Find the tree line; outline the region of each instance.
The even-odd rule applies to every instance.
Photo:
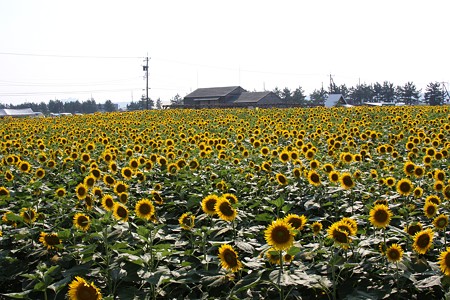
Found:
[[[94,99],[91,99],[81,102],[78,100],[74,101],[70,101],[64,102],[60,100],[51,100],[47,103],[43,102],[38,103],[32,102],[27,102],[15,105],[14,104],[4,105],[0,104],[0,108],[19,109],[30,108],[36,112],[41,112],[44,114],[56,113],[54,114],[63,113],[73,113],[71,114],[79,113],[86,114],[98,112],[100,111],[105,112],[112,112],[117,110],[117,105],[111,102],[111,100],[107,100],[103,103],[97,103]]]
[[[287,87],[281,90],[277,87],[273,90],[284,102],[302,106],[317,105],[324,105],[329,94],[342,94],[349,104],[360,105],[366,102],[379,102],[396,103],[401,102],[410,105],[415,105],[421,103],[426,103],[430,105],[442,105],[450,100],[450,96],[444,85],[438,82],[432,82],[428,84],[423,94],[421,89],[417,89],[414,83],[408,82],[402,86],[396,86],[390,82],[386,81],[382,83],[368,84],[359,84],[354,87],[348,88],[345,84],[338,86],[332,82],[326,91],[323,87],[316,89],[310,94],[308,100],[304,90],[300,87],[292,91]]]

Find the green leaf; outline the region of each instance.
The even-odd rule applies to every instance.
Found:
[[[1,294],[4,296],[16,299],[24,299],[29,298],[26,296],[32,292],[32,290],[28,290],[26,291],[21,292],[17,293],[15,293]]]
[[[52,290],[56,293],[57,293],[63,289],[71,280],[71,278],[70,277],[66,277],[48,286],[48,288]]]

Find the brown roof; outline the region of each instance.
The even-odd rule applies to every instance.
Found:
[[[241,87],[237,86],[231,86],[229,87],[220,87],[204,88],[200,88],[185,96],[185,98],[209,98],[220,97],[225,96],[231,93],[237,89]]]

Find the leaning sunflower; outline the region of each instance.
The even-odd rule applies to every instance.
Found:
[[[270,224],[265,231],[265,236],[266,242],[276,250],[282,250],[289,249],[293,245],[295,232],[293,227],[284,219],[278,219]]]
[[[449,246],[446,250],[446,251],[441,252],[439,256],[439,265],[442,272],[443,273],[447,276],[450,276],[450,248]]]
[[[289,214],[283,219],[288,223],[296,230],[301,231],[304,227],[307,221],[307,218],[303,215],[300,216],[296,214]]]
[[[36,221],[37,217],[37,213],[34,209],[30,208],[25,208],[21,210],[20,216],[23,218],[24,222],[30,224]]]
[[[430,228],[417,232],[414,236],[413,249],[420,254],[425,254],[427,251],[431,246],[433,241],[434,233]]]
[[[239,260],[237,254],[234,249],[230,245],[226,244],[224,244],[219,248],[219,252],[218,256],[219,256],[221,262],[221,266],[225,269],[230,270],[233,272],[239,271],[243,266],[241,262]]]
[[[126,222],[128,219],[129,212],[126,206],[121,203],[115,201],[113,209],[113,214],[114,216],[117,220]]]
[[[182,229],[189,230],[191,230],[194,226],[195,216],[191,214],[193,213],[188,212],[187,213],[183,213],[179,219],[179,223]]]
[[[58,248],[56,246],[61,244],[62,243],[60,239],[59,238],[57,233],[52,233],[48,234],[44,232],[41,232],[39,240],[48,250],[54,249]]]
[[[76,276],[74,280],[69,284],[68,296],[70,300],[83,300],[87,299],[92,300],[102,300],[102,295],[99,289],[93,283],[89,283],[84,279],[78,276]]]
[[[155,212],[155,208],[151,201],[148,199],[144,198],[137,202],[135,208],[136,215],[140,218],[144,219],[149,220],[151,219]]]
[[[287,180],[286,176],[280,173],[277,173],[276,175],[276,179],[279,185],[286,185],[288,184],[288,180]]]
[[[86,215],[81,213],[77,213],[74,215],[73,222],[74,226],[78,229],[83,231],[87,231],[89,229],[90,225],[90,220],[89,216]]]
[[[433,224],[437,230],[445,230],[448,225],[449,221],[449,219],[447,215],[442,214],[438,216],[433,220]]]
[[[237,215],[237,211],[233,208],[231,204],[227,199],[223,197],[219,197],[219,198],[215,204],[214,208],[217,215],[223,220],[229,222],[233,221],[235,219]]]
[[[204,198],[203,199],[201,204],[203,212],[207,214],[212,216],[216,214],[215,207],[216,202],[219,200],[219,196],[215,195],[216,194],[212,194],[210,195],[209,195]]]
[[[347,190],[353,188],[355,185],[354,181],[351,174],[347,172],[345,172],[341,174],[339,179],[341,187]]]
[[[381,204],[377,204],[371,209],[370,213],[370,217],[369,219],[372,224],[373,225],[378,228],[385,228],[389,225],[392,214],[388,207],[385,205]]]

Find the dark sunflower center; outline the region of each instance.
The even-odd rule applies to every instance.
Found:
[[[234,212],[230,204],[231,203],[226,202],[222,202],[219,208],[222,214],[226,216],[233,216],[234,214]]]
[[[86,180],[86,184],[89,186],[93,186],[95,182],[94,178],[89,178]]]
[[[301,227],[303,224],[302,220],[299,218],[290,218],[288,221],[289,224],[293,227],[297,229]]]
[[[289,242],[290,238],[290,231],[284,226],[276,226],[272,231],[271,237],[273,241],[277,244],[283,244]]]
[[[396,249],[390,249],[387,255],[390,259],[394,260],[398,260],[400,258],[400,254],[398,250]]]
[[[449,268],[450,270],[450,253],[447,253],[445,256],[445,260],[444,258],[446,268]]]
[[[150,213],[151,211],[150,205],[149,205],[146,203],[139,205],[139,211],[142,215],[146,215]]]
[[[436,211],[436,209],[434,205],[429,205],[427,208],[427,214],[432,215],[434,215]]]
[[[122,218],[126,218],[128,214],[126,209],[124,207],[120,206],[117,209],[117,215]]]
[[[79,216],[81,217],[78,217],[77,221],[78,225],[83,227],[88,225],[89,221],[88,221],[87,217],[83,216]]]
[[[192,218],[189,216],[187,216],[183,218],[182,223],[185,225],[189,227],[192,226]]]
[[[78,194],[81,195],[81,196],[86,194],[86,189],[84,187],[80,187],[78,190]]]
[[[312,182],[316,183],[320,182],[320,177],[317,175],[319,174],[313,173],[310,178]]]
[[[448,223],[446,219],[444,218],[439,218],[436,223],[437,227],[440,228],[444,228],[446,227]]]
[[[0,196],[4,196],[8,195],[8,191],[5,189],[1,188],[0,191]]]
[[[386,210],[377,210],[374,215],[374,219],[378,222],[381,223],[385,223],[388,219],[388,214]]]
[[[114,202],[113,199],[109,198],[107,198],[105,202],[105,205],[110,208],[114,206]]]
[[[77,289],[76,295],[77,299],[82,300],[93,300],[98,299],[98,294],[95,288],[89,285],[84,285],[86,284],[79,286]]]
[[[209,199],[206,203],[206,208],[210,211],[214,211],[215,203],[216,205],[216,200],[214,199]]]
[[[410,227],[409,225],[408,232],[409,234],[413,236],[414,235],[421,230],[420,226],[418,225],[411,225]]]
[[[399,187],[400,191],[406,193],[410,192],[411,188],[410,184],[407,182],[402,182]]]
[[[333,235],[334,240],[339,243],[344,243],[342,244],[348,243],[348,236],[345,232],[338,230],[334,230]]]
[[[126,188],[125,185],[121,184],[120,183],[117,187],[117,191],[118,193],[122,193],[125,192]]]
[[[331,180],[333,181],[337,181],[339,179],[338,174],[335,174],[335,173],[331,175]]]
[[[48,245],[52,246],[60,244],[60,240],[59,239],[56,235],[52,234],[45,236],[45,240]]]
[[[223,254],[224,259],[227,264],[232,268],[236,267],[237,265],[237,259],[235,253],[229,250],[225,250],[225,252]]]
[[[351,177],[349,176],[344,176],[342,179],[343,184],[348,187],[349,187],[353,186],[353,181]]]
[[[428,245],[430,241],[430,238],[428,234],[423,234],[419,236],[417,240],[417,246],[421,248],[426,248]]]

